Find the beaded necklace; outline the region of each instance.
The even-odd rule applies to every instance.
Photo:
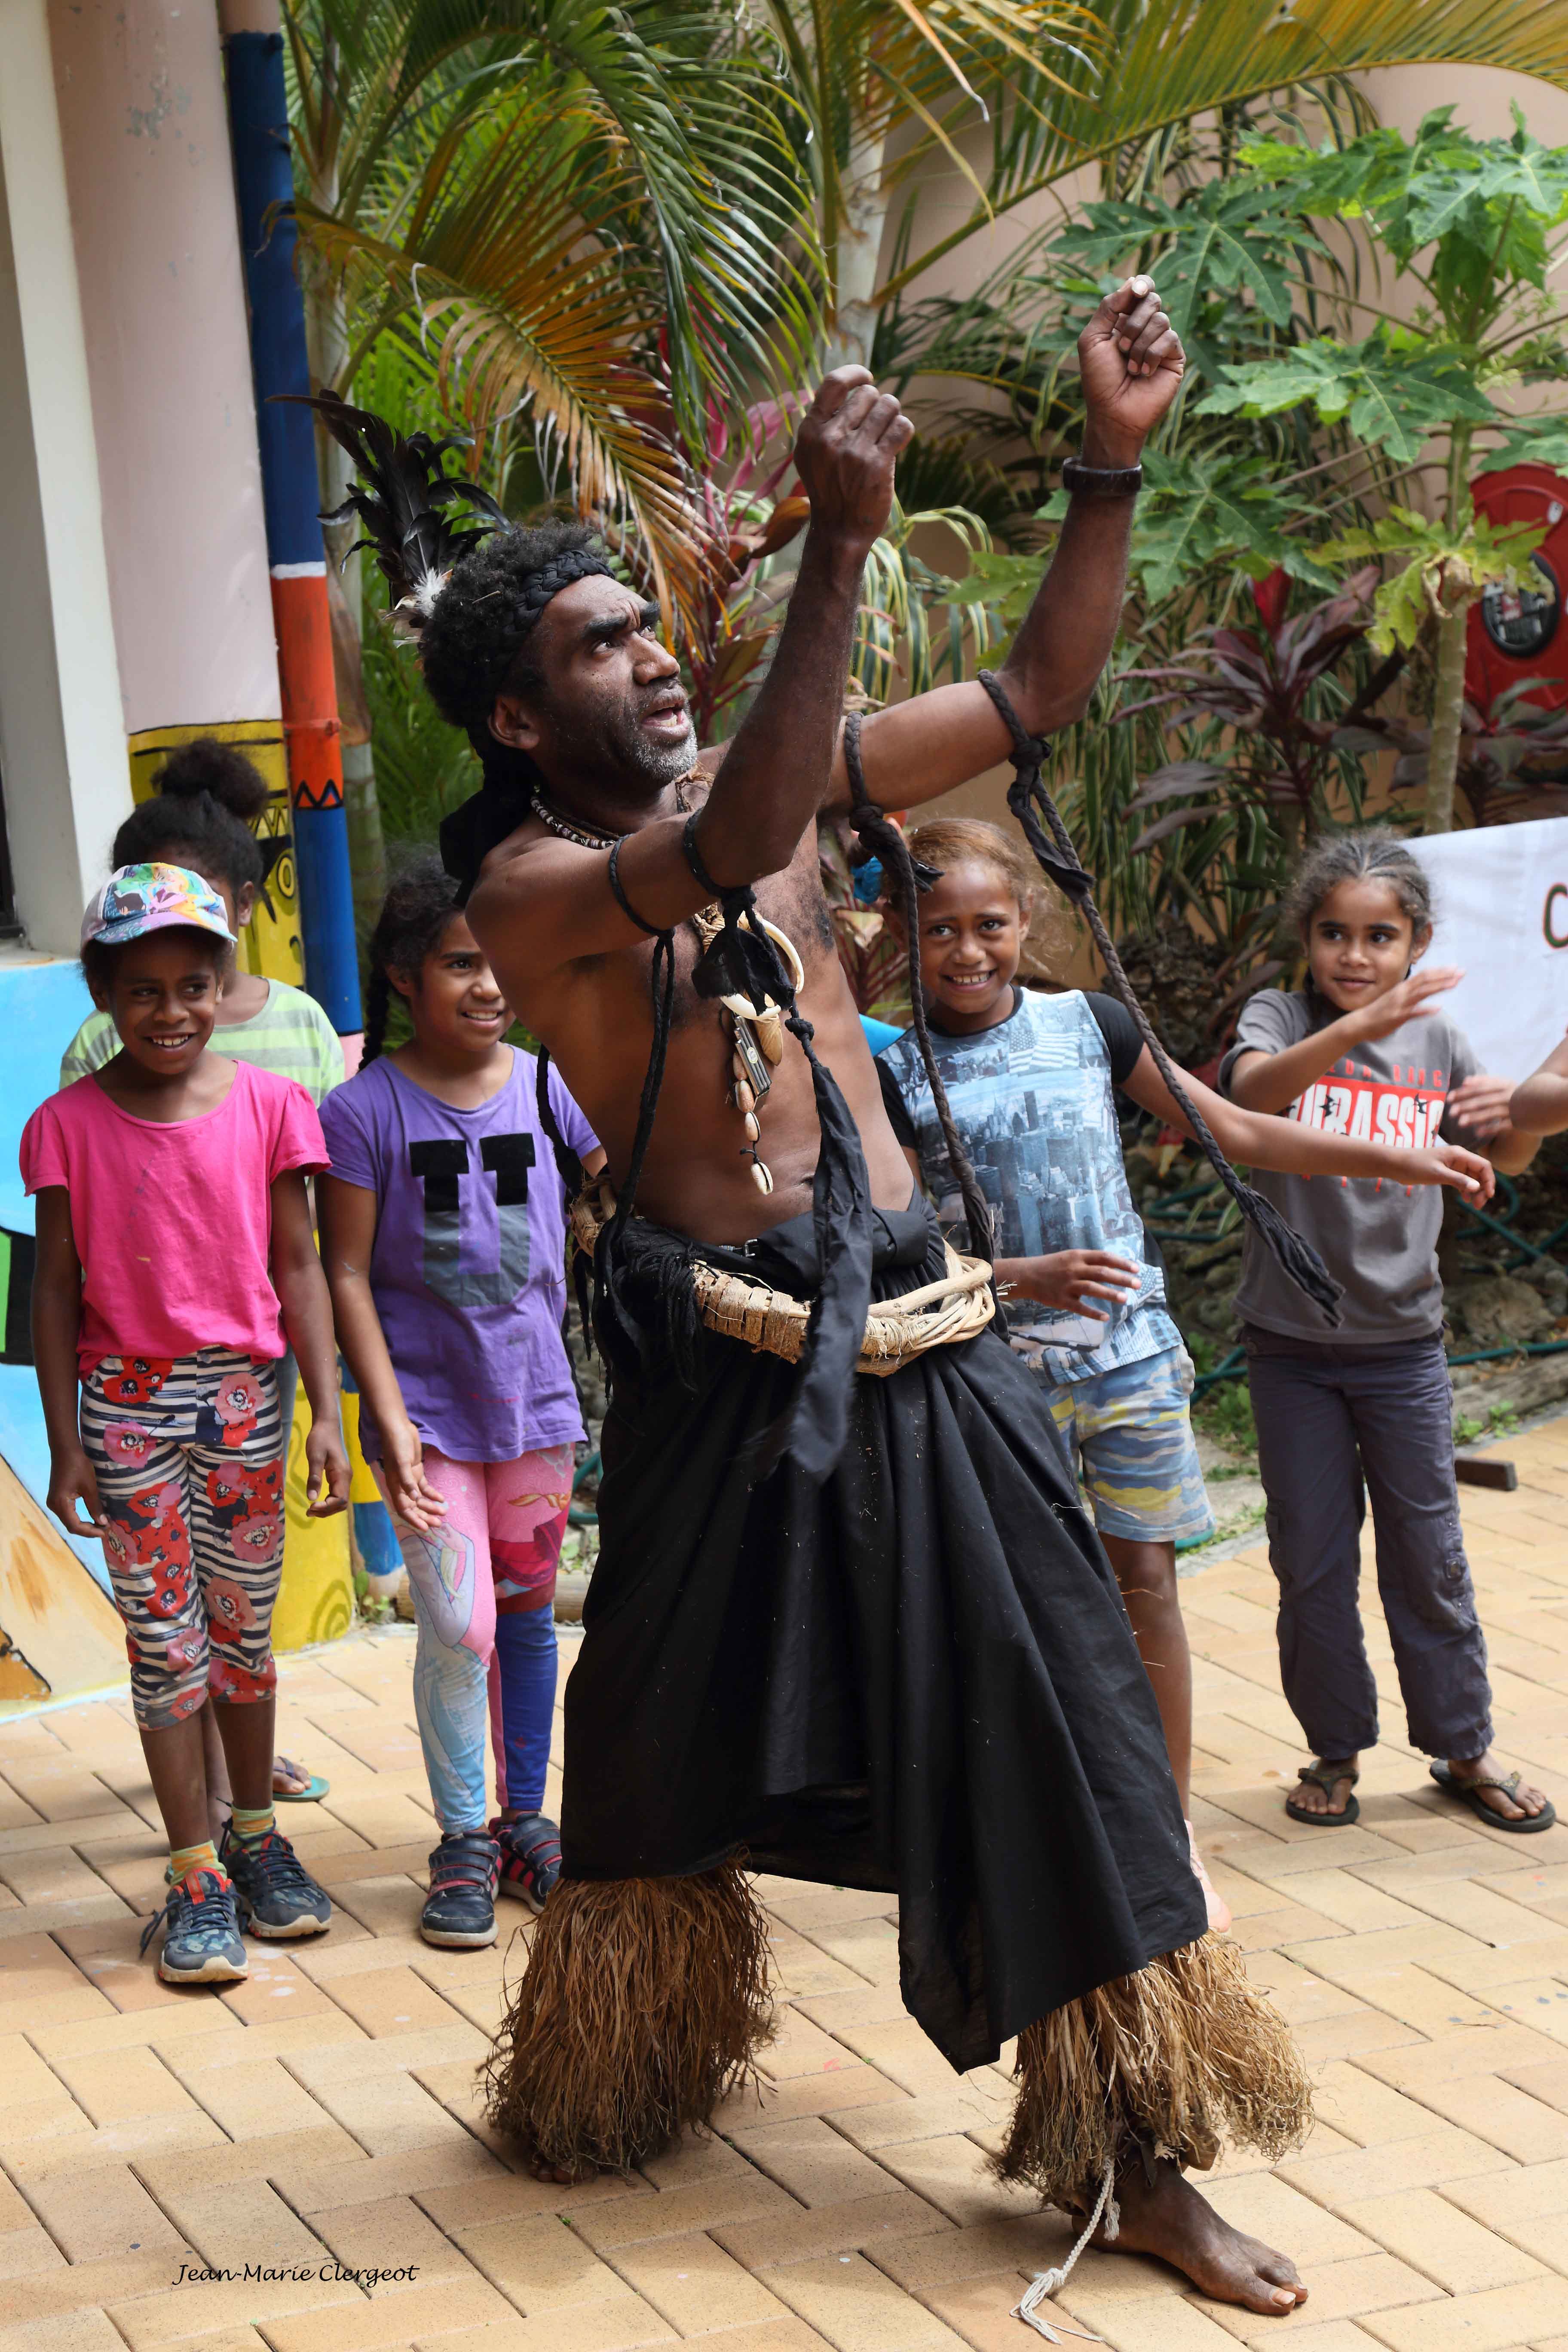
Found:
[[[773,1086],[772,1071],[782,1059],[784,1042],[783,1012],[770,998],[759,1007],[741,994],[727,994],[720,1000],[731,1044],[731,1086],[725,1099],[742,1115],[745,1138],[741,1155],[749,1158],[752,1181],[764,1196],[775,1189],[773,1173],[760,1154],[760,1106]],[[586,849],[609,850],[626,838],[579,824],[557,809],[534,787],[532,811],[557,835]],[[805,986],[804,967],[793,942],[781,929],[758,915],[749,914],[743,919],[771,940],[784,960],[794,991]],[[698,910],[690,919],[700,945],[704,950],[723,927],[722,908],[715,901]],[[683,788],[697,772],[693,771],[675,782],[676,810],[689,814],[689,804]]]

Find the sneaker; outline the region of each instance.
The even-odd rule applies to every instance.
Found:
[[[421,1915],[420,1932],[426,1941],[437,1947],[480,1947],[494,1943],[497,1934],[494,1903],[500,1859],[494,1838],[482,1831],[446,1833],[429,1858],[429,1892]]]
[[[536,1913],[541,1911],[561,1876],[562,1856],[558,1826],[541,1813],[510,1822],[499,1819],[490,1824],[490,1833],[497,1843],[500,1857],[500,1892],[524,1901]]]
[[[234,1885],[222,1872],[201,1867],[171,1886],[164,1906],[144,1927],[139,1948],[143,1955],[159,1925],[166,1923],[166,1934],[158,1962],[158,1975],[171,1985],[243,1981],[248,1974],[247,1956],[239,1930]]]
[[[332,1907],[330,1898],[300,1864],[289,1840],[274,1828],[258,1843],[249,1843],[237,1837],[229,1826],[225,1832],[219,1856],[233,1881],[240,1919],[247,1931],[265,1939],[291,1939],[321,1933],[331,1923]]]

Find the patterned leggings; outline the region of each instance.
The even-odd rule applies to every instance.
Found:
[[[229,1349],[211,1347],[181,1360],[105,1358],[83,1382],[80,1432],[111,1529],[102,1538],[115,1603],[126,1625],[133,1709],[140,1727],[164,1729],[200,1709],[207,1694],[232,1704],[263,1700],[276,1686],[269,1628],[280,1577],[283,1537],[282,1433],[273,1363]]]
[[[447,1517],[426,1534],[393,1517],[412,1591],[418,1630],[414,1678],[415,1709],[437,1816],[444,1832],[480,1830],[486,1823],[485,1729],[487,1705],[492,1729],[500,1803],[526,1814],[542,1810],[557,1667],[552,1607],[557,1565],[570,1503],[574,1453],[569,1444],[541,1450],[500,1465],[456,1461],[426,1444],[425,1476],[447,1503]],[[377,1484],[391,1507],[380,1465],[372,1465]]]

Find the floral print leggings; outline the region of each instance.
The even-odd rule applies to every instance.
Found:
[[[213,1347],[180,1360],[105,1357],[83,1381],[80,1432],[110,1528],[102,1539],[115,1602],[126,1627],[133,1711],[139,1727],[165,1729],[198,1710],[208,1694],[229,1704],[264,1700],[276,1687],[269,1630],[280,1577],[283,1540],[283,1442],[274,1364],[229,1349]]]

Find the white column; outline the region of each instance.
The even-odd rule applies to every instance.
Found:
[[[103,488],[107,551],[128,732],[276,719],[280,709],[247,320],[217,15],[209,0],[49,0],[49,22]]]
[[[34,946],[74,953],[83,903],[100,875],[112,832],[130,807],[125,731],[109,582],[92,402],[45,0],[0,0],[0,415],[5,418],[5,464],[0,467],[0,756],[19,913]]]

